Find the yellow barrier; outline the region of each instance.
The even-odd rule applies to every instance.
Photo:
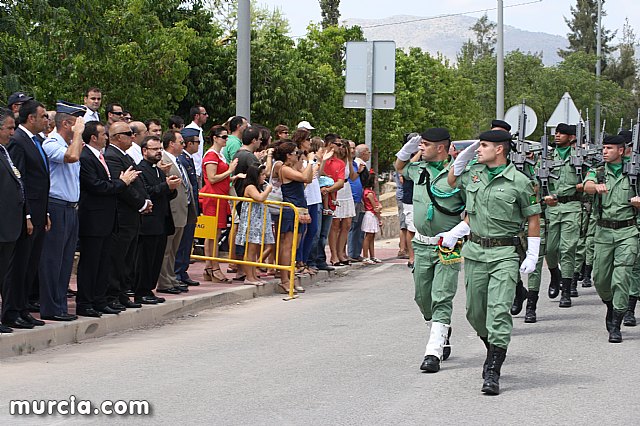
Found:
[[[219,212],[221,203],[232,201],[231,212],[232,219],[238,215],[236,207],[240,201],[252,204],[264,204],[262,231],[262,240],[260,246],[259,262],[247,261],[248,244],[245,243],[245,249],[243,260],[234,259],[231,257],[235,248],[235,239],[236,221],[232,220],[231,229],[228,235],[234,236],[233,241],[229,238],[229,256],[225,258],[215,256],[218,250],[217,244],[214,244],[214,250],[211,256],[190,255],[194,259],[205,260],[266,268],[289,271],[289,291],[287,301],[297,297],[294,293],[296,255],[298,239],[299,217],[299,210],[294,204],[283,202],[267,201],[260,203],[248,198],[214,194],[200,193],[200,197],[212,198],[217,200],[215,212]],[[294,214],[294,222],[293,239],[291,251],[291,265],[279,265],[280,231],[275,234],[275,264],[262,262],[262,253],[264,253],[267,217],[270,213],[267,206],[274,206],[279,207],[278,223],[277,230],[281,228],[282,216],[285,208],[290,208]],[[208,216],[200,215],[193,235],[198,238],[212,239],[215,243],[219,230],[217,216]],[[248,220],[245,241],[249,241],[249,236],[251,221],[251,208],[249,208]]]

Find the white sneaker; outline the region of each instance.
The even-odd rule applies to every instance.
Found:
[[[373,265],[377,263],[372,259],[368,258],[364,258],[362,261],[363,264],[368,265]]]
[[[375,263],[383,263],[382,260],[379,259],[375,257],[372,257],[371,260]]]

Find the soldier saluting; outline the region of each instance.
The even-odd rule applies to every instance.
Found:
[[[609,333],[609,343],[622,343],[622,337],[620,328],[628,305],[631,275],[638,251],[638,229],[636,225],[637,210],[640,206],[640,199],[637,195],[637,188],[632,188],[628,176],[623,173],[623,157],[625,149],[625,141],[622,136],[606,136],[603,142],[603,156],[605,165],[589,172],[585,180],[585,193],[596,194],[595,211],[597,217],[594,240],[594,283],[598,294],[607,307],[606,320],[606,327]]]
[[[497,129],[480,134],[480,139],[458,155],[449,172],[448,179],[449,186],[461,188],[466,196],[467,218],[442,236],[445,245],[467,234],[469,239],[461,251],[465,259],[465,282],[467,302],[467,318],[487,348],[487,355],[483,369],[483,381],[482,392],[492,395],[499,395],[499,378],[510,340],[512,327],[511,307],[514,297],[519,272],[527,274],[535,270],[540,246],[540,207],[531,181],[508,160],[510,150],[511,134]],[[522,248],[524,236],[519,234],[525,221],[528,225],[527,249],[525,254]],[[477,163],[465,169],[477,150],[478,154]]]

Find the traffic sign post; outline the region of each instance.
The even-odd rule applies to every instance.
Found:
[[[343,101],[343,108],[352,108],[365,109],[365,144],[372,150],[372,127],[373,109],[395,109],[395,103],[395,41],[374,41],[372,42],[346,42],[346,64],[345,95]],[[368,167],[372,166],[368,161]]]

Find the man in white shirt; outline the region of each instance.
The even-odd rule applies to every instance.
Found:
[[[143,158],[143,157],[140,145],[147,134],[147,129],[146,125],[142,122],[138,121],[130,122],[130,128],[133,134],[134,138],[130,148],[127,149],[126,152],[134,161],[137,166]]]
[[[92,121],[100,121],[98,110],[101,105],[102,94],[100,89],[96,87],[91,87],[85,92],[84,101],[84,105],[86,108],[86,112],[84,118],[85,123]]]
[[[198,152],[193,155],[193,159],[198,177],[200,177],[202,173],[202,164],[204,140],[202,127],[206,122],[208,118],[208,114],[205,108],[199,105],[196,105],[190,108],[190,117],[192,118],[192,122],[185,128],[193,128],[199,130],[199,139],[201,142],[198,148]]]

